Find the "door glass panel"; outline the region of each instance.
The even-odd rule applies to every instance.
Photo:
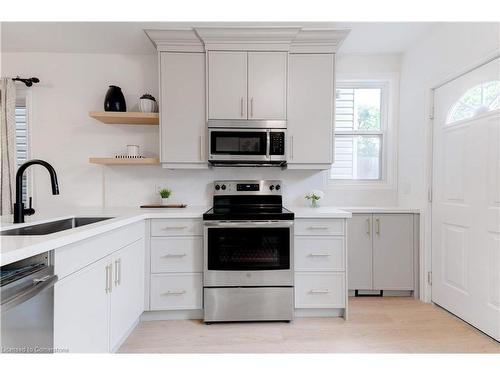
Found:
[[[232,132],[219,131],[211,133],[211,149],[213,154],[249,155],[266,155],[267,134],[264,132]]]
[[[290,228],[212,228],[208,230],[208,262],[207,266],[209,270],[265,270],[290,269]]]

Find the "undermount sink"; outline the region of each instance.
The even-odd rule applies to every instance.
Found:
[[[0,235],[5,236],[24,236],[45,235],[70,229],[106,220],[112,219],[114,217],[75,217],[73,218],[65,219],[41,224],[37,224],[14,229],[7,230],[0,232]]]

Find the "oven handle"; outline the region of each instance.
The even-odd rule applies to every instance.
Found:
[[[204,224],[205,227],[231,228],[244,228],[244,227],[248,228],[269,227],[284,227],[288,228],[293,227],[294,223],[293,221],[205,221]]]

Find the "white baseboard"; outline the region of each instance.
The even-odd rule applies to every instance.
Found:
[[[199,309],[200,310],[186,310],[154,311],[144,311],[139,320],[144,321],[167,320],[176,320],[197,319],[195,320],[203,319],[203,310]]]
[[[331,309],[295,309],[295,316],[296,318],[305,317],[343,317],[344,315],[344,309],[342,308],[333,308]]]

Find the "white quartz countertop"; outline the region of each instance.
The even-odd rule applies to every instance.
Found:
[[[302,206],[290,206],[286,208],[295,213],[295,219],[306,218],[340,218],[342,219],[351,218],[352,216],[351,212],[341,209],[334,207],[327,207],[329,206],[313,208]]]
[[[129,208],[90,208],[52,211],[25,218],[26,223],[20,224],[12,224],[12,216],[1,216],[1,231],[35,224],[39,224],[74,217],[113,217],[113,219],[103,221],[46,235],[32,236],[1,236],[0,265],[4,265],[38,254],[98,235],[123,226],[146,219],[175,219],[190,218],[201,219],[203,214],[210,207],[202,206],[190,206],[180,209],[151,209]]]
[[[340,209],[353,213],[408,213],[419,214],[420,210],[415,208],[411,208],[399,207],[396,206],[392,207],[391,206],[385,207],[370,207],[341,207]]]
[[[1,216],[1,230],[12,229],[34,224],[39,224],[74,217],[113,217],[113,219],[103,221],[46,235],[36,236],[1,236],[0,265],[4,265],[47,251],[51,250],[107,232],[132,223],[147,219],[181,219],[186,218],[201,219],[203,214],[210,208],[206,206],[190,206],[180,209],[151,209],[129,208],[77,208],[52,211],[25,217],[26,223],[20,224],[12,224],[12,216]],[[420,213],[417,209],[394,207],[352,207],[340,208],[327,206],[315,208],[303,206],[289,206],[288,209],[295,213],[295,218],[333,218],[348,219],[352,217],[352,213]]]

